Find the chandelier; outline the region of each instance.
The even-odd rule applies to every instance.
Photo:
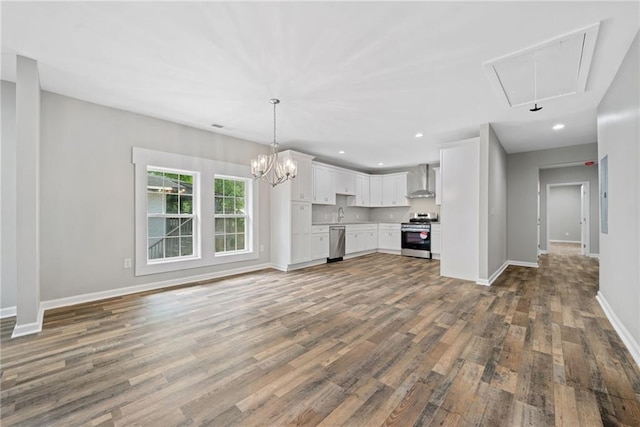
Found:
[[[259,155],[257,159],[251,159],[251,172],[255,179],[262,179],[274,187],[277,185],[295,177],[297,173],[297,161],[293,160],[289,158],[279,159],[278,152],[278,144],[276,140],[276,106],[280,101],[274,98],[269,101],[273,106],[273,141],[270,147],[270,151],[269,155]]]

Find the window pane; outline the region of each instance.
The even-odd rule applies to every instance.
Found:
[[[215,197],[215,212],[216,214],[220,214],[224,213],[223,202],[224,199],[221,197]]]
[[[170,173],[165,173],[164,176],[175,183],[176,181],[177,183],[180,179],[179,175],[178,174]]]
[[[235,213],[238,214],[244,214],[245,212],[245,202],[243,198],[236,198],[235,201]]]
[[[165,236],[165,222],[164,218],[148,218],[148,238],[159,238]]]
[[[190,195],[180,195],[180,213],[185,214],[191,214],[193,213],[192,200],[192,196]]]
[[[235,211],[234,206],[234,198],[228,197],[223,198],[224,214],[234,214]]]
[[[167,194],[166,197],[166,213],[178,213],[178,198],[179,198],[177,194]]]
[[[164,257],[164,250],[163,239],[156,238],[148,240],[148,259],[159,259]]]
[[[244,198],[245,194],[245,182],[243,181],[235,181],[235,196]]]
[[[169,237],[165,239],[165,257],[167,258],[172,257],[176,257],[180,256],[180,238],[176,237]]]
[[[178,218],[168,218],[164,221],[166,221],[166,235],[169,236],[179,236],[180,226],[180,219]]]
[[[193,241],[192,237],[183,237],[180,239],[181,245],[181,256],[188,256],[193,255]]]
[[[238,218],[237,221],[237,226],[236,231],[240,233],[246,233],[245,226],[245,219],[243,218]]]
[[[183,193],[184,194],[193,194],[192,190],[193,184],[193,176],[191,175],[180,175],[180,181],[182,185]]]
[[[223,195],[223,180],[221,179],[215,179],[215,194],[216,196]]]
[[[225,219],[223,218],[217,218],[214,220],[215,224],[215,234],[224,234],[224,223]]]
[[[236,249],[236,235],[234,234],[232,235],[226,235],[225,238],[226,251],[235,251]]]
[[[237,250],[245,250],[245,234],[237,234],[237,238],[236,240],[237,246]]]
[[[192,227],[193,221],[192,219],[181,219],[180,234],[182,236],[191,236],[193,233]]]
[[[147,213],[163,213],[164,197],[164,193],[154,192],[148,192],[147,197]]]
[[[215,251],[218,252],[224,252],[225,250],[225,239],[224,235],[218,235],[220,236],[215,236]]]
[[[227,196],[234,196],[235,194],[234,187],[234,181],[230,180],[223,180],[224,182],[224,195]]]
[[[225,233],[235,233],[236,231],[236,219],[234,218],[226,218],[225,221]]]

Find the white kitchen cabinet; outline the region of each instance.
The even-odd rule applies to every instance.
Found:
[[[312,226],[312,260],[325,259],[329,257],[330,250],[329,239],[329,226]]]
[[[312,182],[312,162],[310,157],[289,151],[288,153],[293,160],[297,161],[297,175],[291,182],[291,201],[311,202],[313,193]]]
[[[401,229],[400,224],[379,224],[378,229],[378,249],[384,251],[389,251],[400,252],[401,248]]]
[[[370,207],[370,182],[369,175],[363,174],[356,174],[356,193],[354,197],[348,197],[348,206],[366,207]]]
[[[434,167],[433,169],[435,173],[435,204],[437,205],[441,205],[441,199],[442,185],[441,178],[440,167]]]
[[[312,204],[336,205],[335,178],[334,170],[323,165],[317,164],[312,164],[313,188],[313,197]]]
[[[398,173],[394,174],[382,175],[382,206],[386,207],[407,206],[409,205],[408,201],[406,197],[407,193],[407,173]]]
[[[370,189],[370,201],[369,206],[374,207],[380,207],[384,206],[383,203],[383,198],[382,183],[383,175],[372,175],[369,177]]]
[[[377,238],[377,224],[347,224],[346,229],[345,253],[349,254],[366,251],[372,251],[376,250],[378,245]]]
[[[340,169],[335,171],[335,193],[339,194],[350,195],[356,195],[356,173],[349,171]]]
[[[312,223],[311,204],[307,202],[291,202],[291,263],[294,264],[311,261],[311,235]]]
[[[270,223],[271,237],[271,261],[274,267],[285,271],[299,267],[295,264],[303,264],[311,261],[311,231],[312,223],[311,202],[312,196],[311,167],[313,156],[288,150],[280,153],[282,157],[288,157],[298,162],[298,174],[295,178],[271,188],[271,219]]]
[[[433,257],[438,259],[440,258],[440,254],[441,228],[440,224],[436,224],[432,223],[431,226],[431,251]]]

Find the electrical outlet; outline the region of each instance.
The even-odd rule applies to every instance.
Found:
[[[264,252],[264,245],[260,245],[259,250],[261,251],[259,252]]]
[[[125,260],[124,258],[123,265],[126,270],[127,269],[132,267],[132,259],[130,258],[126,258]]]
[[[392,219],[394,218],[394,215],[393,214],[389,214],[389,218]]]
[[[565,236],[569,236],[569,232],[565,232]]]
[[[359,219],[359,214],[356,214],[356,219]]]
[[[326,212],[324,215],[324,219],[327,220],[328,219],[328,215]]]

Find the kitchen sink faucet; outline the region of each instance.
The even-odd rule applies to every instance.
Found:
[[[340,206],[338,209],[338,222],[341,222],[344,218],[344,211],[342,207]]]

